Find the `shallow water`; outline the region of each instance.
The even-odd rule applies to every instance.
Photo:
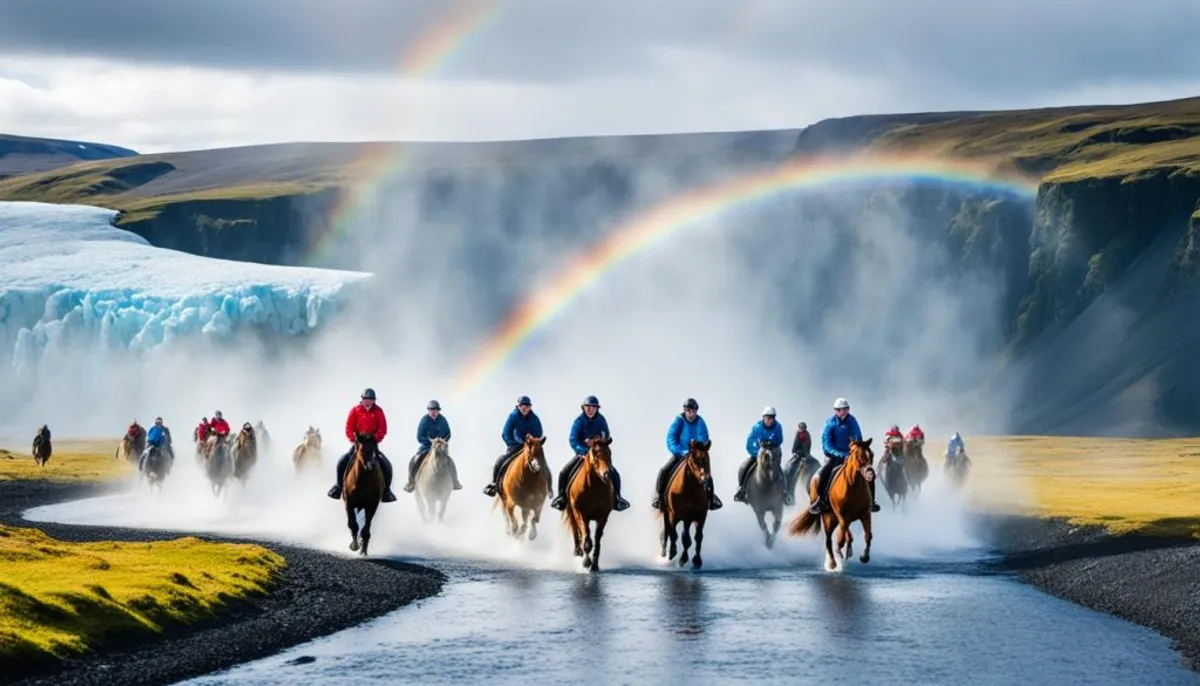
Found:
[[[462,683],[486,679],[488,683],[660,683],[685,677],[689,683],[805,683],[821,678],[869,683],[996,684],[1200,684],[1200,676],[1184,669],[1167,639],[1136,625],[1063,601],[985,569],[986,550],[970,531],[964,509],[951,495],[931,489],[906,514],[880,513],[870,565],[851,560],[842,572],[824,572],[819,541],[781,538],[773,550],[765,550],[749,509],[731,502],[711,519],[704,542],[705,571],[680,570],[657,559],[657,530],[653,516],[637,507],[614,518],[604,539],[604,571],[595,576],[580,570],[563,524],[547,511],[538,540],[517,542],[503,537],[500,516],[484,497],[456,496],[444,525],[422,525],[408,501],[381,510],[371,553],[436,566],[451,577],[442,594],[376,620],[188,684],[401,683]],[[262,481],[217,501],[200,480],[180,479],[159,495],[134,487],[128,493],[38,508],[26,512],[28,520],[208,531],[281,540],[344,553],[348,537],[339,504],[324,497],[320,476],[311,483],[286,487]]]

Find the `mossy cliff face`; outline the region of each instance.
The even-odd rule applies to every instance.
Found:
[[[1125,177],[1095,178],[1043,183],[1038,191],[1033,230],[1030,241],[1028,275],[1015,324],[1013,343],[1018,347],[1053,325],[1074,317],[1096,299],[1156,240],[1173,235],[1180,236],[1179,264],[1193,265],[1197,259],[1188,227],[1200,197],[1200,176],[1167,169],[1156,169]]]

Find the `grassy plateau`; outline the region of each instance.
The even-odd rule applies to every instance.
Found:
[[[967,437],[967,446],[973,464],[967,491],[976,506],[991,511],[1016,511],[1039,516],[1064,518],[1077,525],[1100,525],[1115,533],[1137,533],[1156,536],[1200,539],[1200,439],[1168,439],[1160,440],[1058,437]]]
[[[53,441],[53,453],[48,463],[40,468],[33,460],[30,447],[21,448],[9,447],[0,449],[0,482],[24,479],[37,479],[61,482],[96,482],[116,480],[131,474],[132,466],[122,460],[113,459],[118,439],[107,441],[90,440],[86,441]]]

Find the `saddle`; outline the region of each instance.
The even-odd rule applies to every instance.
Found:
[[[568,473],[566,482],[568,485],[572,483],[575,477],[580,471],[583,468],[586,456],[579,459],[573,468]]]

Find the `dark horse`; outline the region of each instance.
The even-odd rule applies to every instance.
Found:
[[[384,475],[378,461],[378,448],[374,436],[366,434],[356,434],[354,458],[346,470],[342,495],[345,506],[348,526],[352,534],[351,551],[359,551],[361,537],[361,555],[367,556],[371,533],[371,523],[381,502],[385,485]],[[364,511],[364,522],[360,532],[357,519],[357,511]]]
[[[32,443],[32,454],[37,464],[44,467],[49,460],[52,454],[51,435],[47,425],[43,425],[38,431]]]
[[[698,569],[702,566],[701,550],[704,527],[709,509],[709,489],[711,485],[711,472],[709,452],[712,444],[711,440],[701,443],[693,439],[689,443],[689,451],[680,468],[675,471],[667,484],[660,514],[663,520],[663,528],[660,539],[662,556],[671,561],[676,555],[678,536],[675,525],[682,523],[682,549],[679,560],[679,567],[686,565],[692,537],[690,531],[694,524],[696,549],[692,562],[693,568]],[[668,539],[670,548],[668,556]]]
[[[151,488],[157,487],[161,491],[162,483],[168,475],[170,468],[170,462],[166,453],[165,446],[151,445],[141,465],[141,474]]]

